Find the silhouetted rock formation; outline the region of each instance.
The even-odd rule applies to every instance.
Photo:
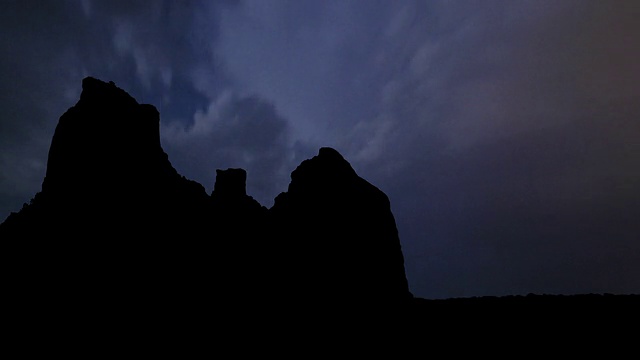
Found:
[[[246,171],[243,169],[239,169],[229,168],[231,169],[224,170],[216,169],[216,181],[214,185],[214,189],[212,196],[228,198],[242,198],[246,196]]]
[[[288,191],[277,196],[271,211],[275,225],[275,238],[281,239],[284,246],[283,253],[289,256],[281,262],[290,268],[283,271],[284,275],[289,274],[291,290],[306,298],[313,299],[320,298],[329,303],[341,303],[348,300],[373,299],[382,303],[401,303],[411,298],[405,275],[404,262],[397,229],[387,196],[377,188],[357,175],[351,166],[335,149],[321,148],[318,155],[301,163],[292,173]]]
[[[246,171],[243,169],[235,169],[231,168],[226,170],[216,169],[216,180],[213,191],[211,195],[211,202],[216,221],[222,226],[233,228],[233,224],[238,220],[246,223],[244,224],[238,223],[236,230],[245,231],[257,230],[252,228],[251,222],[255,221],[262,220],[266,214],[267,209],[252,197],[246,194]]]
[[[267,209],[246,193],[246,170],[230,168],[226,170],[217,169],[214,189],[211,195],[211,202],[209,227],[206,233],[211,233],[216,245],[215,250],[210,256],[216,270],[221,276],[217,277],[217,289],[225,296],[227,300],[236,304],[251,301],[250,297],[265,290],[263,284],[267,279],[263,279],[265,262],[269,258],[268,235],[265,230]]]
[[[50,148],[46,175],[42,185],[42,191],[33,199],[32,204],[18,214],[13,214],[6,221],[9,227],[35,230],[40,237],[48,238],[60,233],[67,240],[71,239],[84,241],[88,238],[115,236],[111,241],[122,238],[124,234],[146,238],[169,234],[178,231],[182,234],[187,223],[201,220],[208,198],[203,186],[180,176],[170,163],[167,155],[160,146],[159,133],[159,114],[152,105],[140,105],[128,94],[111,83],[107,83],[88,77],[83,80],[83,89],[80,100],[61,117],[55,131]]]
[[[208,196],[203,186],[178,174],[161,147],[159,133],[159,114],[153,106],[140,103],[114,84],[88,77],[83,80],[80,100],[61,116],[51,143],[46,174],[41,191],[17,213],[12,213],[0,226],[0,235],[6,264],[13,269],[9,285],[15,301],[32,305],[44,296],[61,308],[80,307],[74,311],[105,306],[105,301],[121,310],[149,313],[169,308],[200,312],[216,304],[223,307],[244,307],[249,301],[285,311],[294,303],[327,307],[343,304],[408,305],[412,296],[408,289],[398,234],[387,196],[358,175],[335,149],[322,148],[317,156],[302,163],[293,173],[288,191],[278,196],[272,209],[267,209],[246,193],[246,171],[242,169],[218,170],[213,192]],[[84,299],[80,304],[73,302],[79,295]]]
[[[312,338],[318,330],[362,335],[361,331],[401,332],[421,328],[450,337],[451,318],[467,320],[465,325],[453,324],[458,329],[474,330],[499,318],[515,319],[501,325],[510,332],[534,325],[552,325],[561,318],[563,335],[573,323],[566,318],[567,311],[583,318],[586,308],[591,320],[598,309],[606,309],[607,319],[620,320],[610,310],[635,308],[640,296],[540,296],[430,300],[414,298],[408,288],[398,233],[387,195],[360,177],[336,150],[322,147],[317,156],[302,162],[292,173],[289,189],[276,197],[273,208],[267,209],[246,193],[246,171],[242,169],[218,170],[213,193],[207,195],[203,186],[178,174],[160,145],[158,112],[153,106],[141,104],[113,84],[86,77],[80,100],[61,116],[51,144],[46,175],[41,190],[19,212],[13,213],[0,225],[0,251],[4,271],[2,285],[3,325],[28,352],[33,344],[50,349],[46,344],[93,342],[98,338],[109,339],[172,338],[189,338],[191,344],[195,338],[222,332],[224,339],[273,339],[281,347],[289,347],[291,336],[325,348],[327,337]],[[547,308],[524,306],[545,304],[564,311],[560,317]],[[80,329],[69,334],[68,328]]]
[[[197,299],[204,288],[195,286],[204,280],[212,243],[201,237],[208,214],[209,198],[203,186],[180,176],[170,163],[159,142],[159,114],[153,106],[140,104],[113,83],[106,83],[90,77],[82,81],[83,90],[79,101],[61,116],[51,143],[46,174],[41,191],[20,212],[11,214],[0,227],[4,255],[10,257],[7,261],[16,269],[12,277],[15,293],[29,302],[45,296],[66,305],[81,294],[86,301],[75,306],[95,306],[113,297],[128,296],[133,302],[146,303],[150,311],[158,301],[152,298],[172,298],[162,294],[169,289]]]
[[[80,100],[61,116],[51,144],[46,175],[40,192],[25,206],[0,223],[0,250],[3,272],[4,327],[21,334],[48,326],[47,338],[63,323],[92,331],[126,331],[137,337],[141,331],[176,334],[176,329],[202,336],[200,329],[238,324],[270,334],[281,323],[317,326],[319,321],[337,327],[331,322],[356,313],[369,317],[368,324],[386,325],[383,314],[399,315],[410,324],[428,324],[434,330],[460,315],[461,304],[467,319],[495,320],[495,314],[512,315],[521,305],[531,304],[588,306],[591,315],[595,306],[611,308],[638,304],[638,296],[591,296],[575,297],[541,296],[431,300],[414,298],[408,288],[398,233],[387,195],[360,177],[336,150],[322,147],[317,156],[302,162],[292,173],[289,189],[276,197],[273,208],[267,209],[246,193],[246,170],[238,169],[218,170],[213,192],[207,195],[203,186],[178,174],[162,149],[159,138],[159,114],[153,106],[139,103],[116,85],[85,77]],[[286,333],[295,335],[308,327],[290,326]],[[540,310],[526,321],[538,321]],[[404,327],[390,326],[395,331]]]

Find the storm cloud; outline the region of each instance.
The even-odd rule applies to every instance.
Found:
[[[640,7],[628,1],[533,0],[529,1],[398,1],[376,0],[348,1],[70,1],[4,1],[0,6],[2,28],[0,73],[0,210],[3,218],[39,191],[45,169],[48,146],[59,116],[79,98],[81,79],[89,75],[115,83],[143,103],[154,104],[161,113],[161,142],[176,170],[212,190],[216,168],[239,167],[247,169],[248,192],[266,206],[288,185],[290,172],[303,160],[316,154],[319,146],[331,146],[341,152],[358,174],[388,194],[398,226],[410,288],[414,295],[427,298],[537,293],[640,293],[640,226],[633,215],[640,212],[640,101],[640,38]]]

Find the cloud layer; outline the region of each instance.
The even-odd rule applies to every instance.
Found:
[[[639,23],[640,9],[629,1],[532,0],[528,1],[306,1],[68,1],[39,2],[4,2],[0,11],[2,28],[0,74],[0,210],[3,218],[40,190],[48,148],[58,117],[79,98],[81,78],[88,75],[115,82],[139,101],[155,105],[160,110],[162,143],[177,171],[212,190],[216,168],[243,167],[248,171],[248,192],[266,206],[287,186],[292,169],[322,146],[336,147],[361,175],[389,195],[400,233],[411,292],[422,297],[472,296],[529,293],[640,292],[640,229],[632,214],[639,213],[640,115]]]

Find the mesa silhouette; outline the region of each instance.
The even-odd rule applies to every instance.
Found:
[[[317,155],[302,162],[292,173],[288,189],[277,196],[271,209],[263,206],[246,193],[246,170],[238,168],[218,169],[213,191],[209,195],[202,185],[177,173],[160,145],[159,114],[154,106],[140,103],[113,83],[89,77],[83,79],[80,100],[60,117],[50,146],[46,173],[41,190],[21,210],[11,213],[0,226],[4,263],[9,270],[4,289],[13,309],[28,309],[31,316],[92,312],[99,308],[111,314],[120,313],[172,316],[201,315],[214,308],[258,316],[296,315],[292,309],[312,309],[317,313],[324,309],[375,309],[428,317],[471,303],[502,306],[524,303],[563,303],[608,304],[613,300],[637,301],[637,296],[592,295],[562,296],[541,295],[432,300],[414,298],[408,286],[400,240],[387,195],[359,176],[338,151],[327,147],[320,148]]]

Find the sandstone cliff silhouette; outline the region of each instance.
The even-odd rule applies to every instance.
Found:
[[[82,294],[84,307],[125,296],[134,303],[155,307],[178,303],[203,308],[214,301],[229,308],[259,303],[278,307],[293,300],[299,305],[333,307],[361,305],[403,307],[413,299],[408,287],[398,232],[387,195],[359,176],[335,149],[321,148],[316,156],[301,163],[293,172],[288,190],[278,195],[272,208],[267,209],[246,193],[246,171],[240,168],[218,169],[214,189],[209,195],[203,186],[178,174],[160,145],[159,114],[153,105],[141,104],[113,83],[87,77],[82,82],[82,93],[78,102],[61,116],[52,139],[42,190],[20,210],[11,214],[0,226],[0,236],[7,263],[13,265],[11,287],[28,302],[45,295],[60,306]]]
[[[246,193],[246,170],[238,168],[218,169],[213,191],[209,195],[202,185],[177,173],[160,144],[158,111],[151,105],[141,104],[113,83],[89,77],[83,79],[80,100],[60,117],[50,147],[47,169],[41,190],[20,210],[12,213],[0,225],[0,245],[4,269],[3,292],[6,310],[21,324],[64,321],[90,316],[143,318],[151,324],[160,321],[174,324],[184,319],[220,319],[220,314],[281,321],[285,317],[308,319],[309,313],[327,314],[325,310],[375,310],[376,315],[390,310],[414,321],[435,321],[460,312],[471,318],[489,308],[506,314],[524,304],[558,305],[563,309],[582,306],[638,304],[638,295],[589,294],[564,296],[536,295],[433,300],[414,298],[408,286],[400,240],[387,195],[358,175],[345,158],[333,148],[320,148],[317,155],[302,162],[292,173],[288,189],[277,196],[271,209],[263,206]],[[533,312],[528,320],[544,318],[542,312]]]

